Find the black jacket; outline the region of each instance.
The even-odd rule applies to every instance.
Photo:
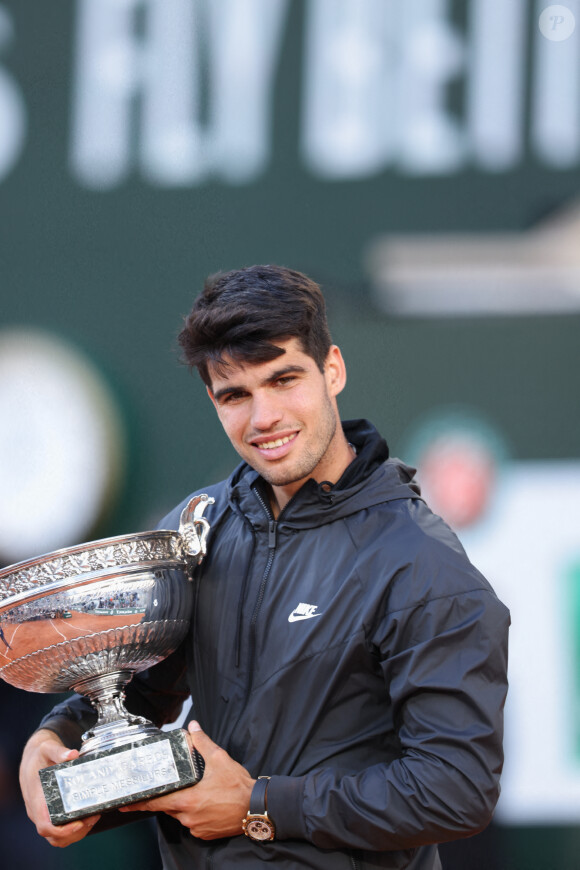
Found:
[[[388,457],[387,445],[371,425],[361,420],[344,427],[359,454],[335,486],[308,480],[273,522],[259,475],[242,463],[228,481],[204,490],[217,499],[204,513],[211,525],[207,558],[197,572],[195,609],[190,634],[178,652],[128,685],[127,707],[160,723],[171,719],[182,700],[192,692],[193,713],[209,736],[255,775],[271,775],[267,805],[276,825],[276,841],[257,845],[243,836],[210,842],[197,841],[175,819],[159,816],[165,869],[235,870],[272,861],[277,867],[328,870],[379,868],[439,869],[436,843],[475,834],[488,824],[498,797],[502,759],[502,716],[506,690],[508,613],[487,582],[470,563],[453,532],[422,502],[410,468]],[[86,705],[78,698],[58,707],[44,723],[70,739],[86,721]],[[183,502],[159,526],[177,528]]]

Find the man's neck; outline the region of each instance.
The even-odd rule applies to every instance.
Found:
[[[302,481],[295,484],[291,484],[288,486],[275,486],[266,484],[271,509],[275,520],[277,519],[280,514],[298,490],[303,486],[306,481]],[[355,447],[344,439],[344,447],[345,447],[343,459],[336,474],[336,479],[333,480],[323,479],[333,485],[338,481],[346,469],[356,457],[357,453]],[[319,484],[324,481],[316,479]]]

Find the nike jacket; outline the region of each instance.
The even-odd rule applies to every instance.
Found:
[[[475,834],[488,824],[497,801],[502,760],[502,721],[506,689],[508,612],[481,574],[472,566],[454,533],[424,504],[410,468],[388,457],[387,444],[366,420],[343,424],[358,455],[335,485],[308,480],[274,521],[261,478],[243,462],[228,480],[203,490],[216,499],[204,512],[211,525],[207,557],[195,574],[195,603],[189,635],[177,651],[155,667],[133,679],[127,690],[127,708],[160,724],[173,721],[184,699],[192,694],[194,715],[206,733],[254,775],[269,775],[268,811],[276,826],[276,840],[258,844],[241,835],[216,841],[199,841],[169,815],[158,814],[163,870],[252,870],[268,862],[284,870],[370,870],[374,868],[434,870],[441,867],[435,844]],[[54,709],[41,725],[59,733],[67,745],[78,745],[79,736],[95,719],[86,701],[76,695]],[[187,497],[158,527],[176,529]]]

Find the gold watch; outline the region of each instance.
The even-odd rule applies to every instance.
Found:
[[[262,776],[257,779],[252,791],[249,810],[242,822],[242,827],[246,836],[255,841],[260,842],[265,842],[273,840],[275,835],[275,826],[267,811],[267,790],[270,778],[267,776]]]

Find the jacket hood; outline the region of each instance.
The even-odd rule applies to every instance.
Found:
[[[279,515],[278,522],[296,528],[305,528],[330,522],[374,505],[396,499],[420,498],[420,488],[414,480],[415,470],[394,457],[390,458],[387,444],[375,427],[367,420],[351,420],[342,423],[346,438],[355,448],[358,454],[335,484],[324,481],[319,483],[310,478],[297,492]],[[244,513],[261,525],[267,517],[261,502],[267,501],[267,484],[253,468],[244,462],[237,467],[228,481],[228,499],[233,506],[242,505]]]

